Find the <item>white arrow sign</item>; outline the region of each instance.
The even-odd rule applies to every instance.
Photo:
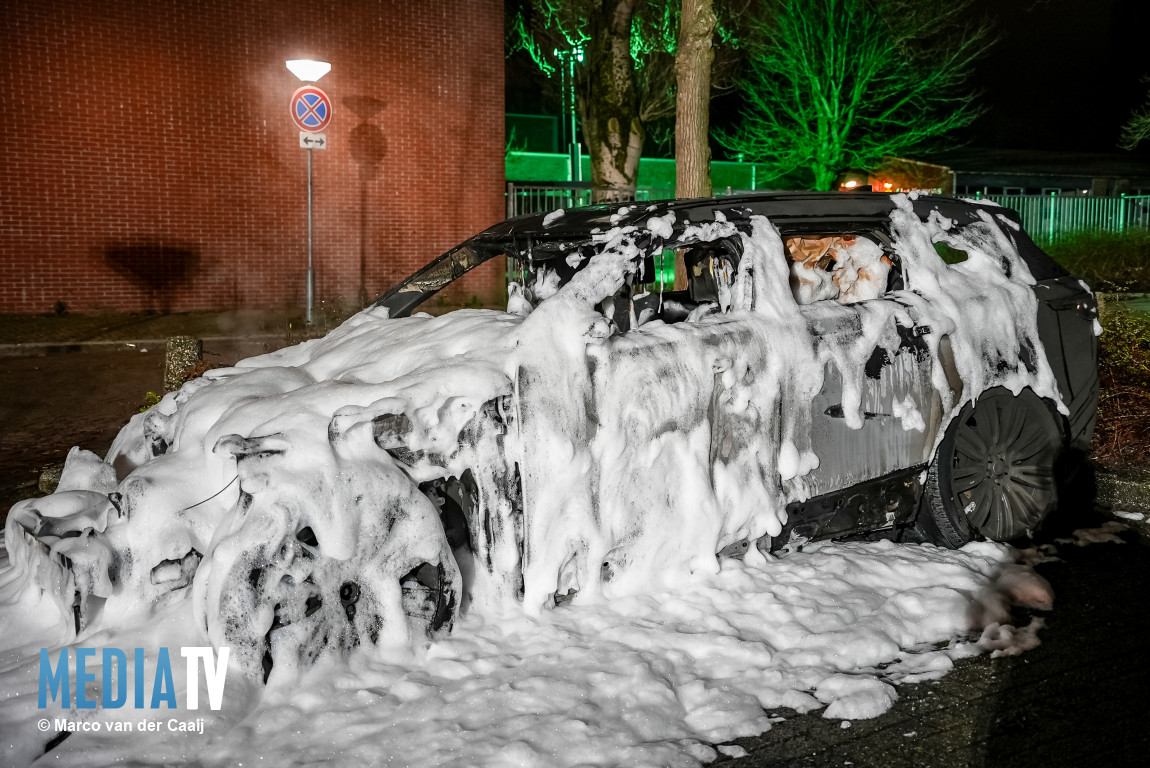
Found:
[[[300,131],[300,147],[307,149],[316,149],[323,150],[327,148],[326,134],[320,133],[311,133]]]

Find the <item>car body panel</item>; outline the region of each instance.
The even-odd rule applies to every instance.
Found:
[[[1067,428],[1071,444],[1076,451],[1086,453],[1095,423],[1099,393],[1099,383],[1096,366],[1082,362],[1098,360],[1097,305],[1093,296],[1082,282],[1067,276],[1040,281],[1033,288],[1039,300],[1038,328],[1050,363],[1069,412]]]

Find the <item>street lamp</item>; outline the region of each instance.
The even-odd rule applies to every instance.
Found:
[[[307,156],[307,198],[308,220],[307,257],[305,323],[311,326],[313,318],[314,292],[313,247],[313,195],[312,172],[312,152],[309,145]],[[294,59],[284,62],[291,73],[303,82],[315,82],[319,80],[331,70],[331,64],[327,62],[307,59]]]
[[[319,80],[331,70],[331,64],[327,62],[307,59],[293,59],[285,62],[288,69],[299,79],[304,82],[315,82]]]

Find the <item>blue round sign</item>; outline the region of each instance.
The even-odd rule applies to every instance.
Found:
[[[301,130],[309,132],[318,132],[328,125],[332,116],[332,107],[328,96],[321,90],[314,86],[304,86],[295,91],[291,100],[291,114],[294,121]]]

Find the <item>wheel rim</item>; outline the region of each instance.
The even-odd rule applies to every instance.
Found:
[[[1055,465],[1060,444],[1057,428],[1045,407],[1037,397],[1028,393],[1015,397],[1005,393],[992,393],[980,400],[976,408],[962,417],[956,428],[954,452],[948,479],[952,498],[973,529],[989,539],[1005,541],[1031,531],[1053,507],[1057,500]]]

